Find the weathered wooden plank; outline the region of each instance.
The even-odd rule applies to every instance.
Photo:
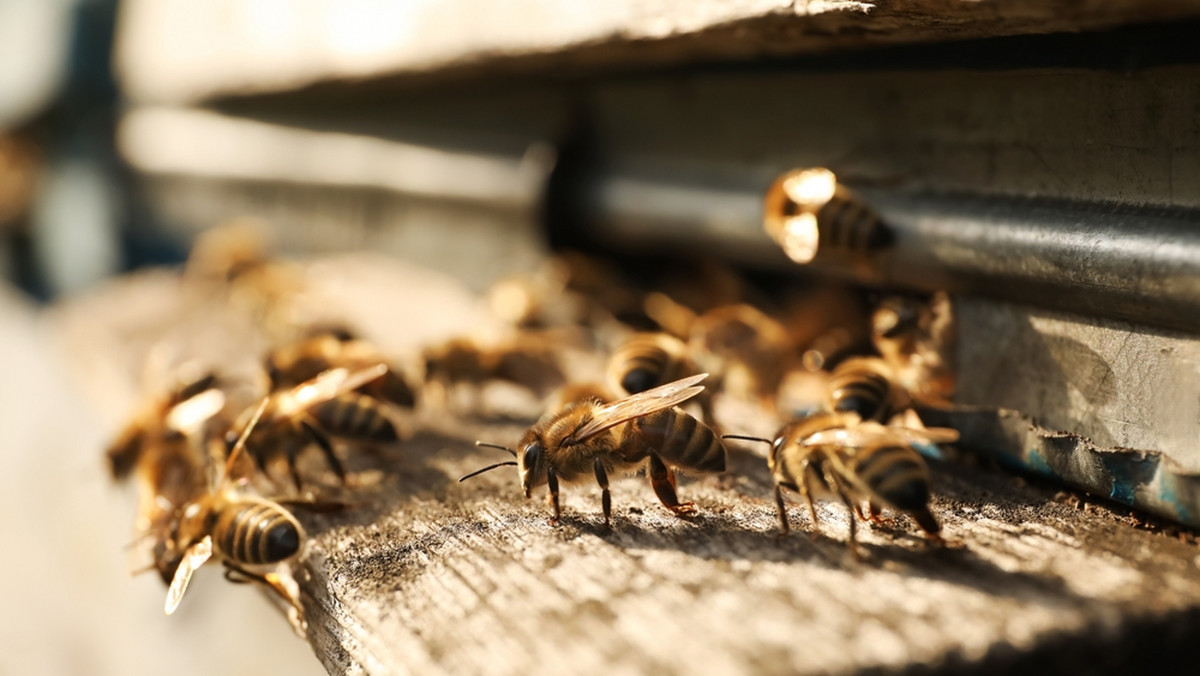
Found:
[[[495,458],[470,446],[473,437],[511,441],[519,428],[465,425],[441,426],[454,435],[424,435],[398,448],[377,494],[360,510],[309,519],[314,544],[298,570],[305,596],[309,640],[330,673],[404,673],[434,670],[481,673],[739,672],[840,673],[871,669],[1002,667],[1068,653],[1090,657],[1080,665],[1106,669],[1100,659],[1137,660],[1170,644],[1138,645],[1120,639],[1144,626],[1194,620],[1200,585],[1194,544],[1157,529],[1140,529],[1140,519],[977,466],[947,465],[936,470],[934,509],[951,544],[930,547],[903,516],[894,528],[866,529],[863,562],[853,562],[845,545],[846,516],[836,504],[821,506],[822,535],[810,540],[805,512],[795,505],[791,513],[801,532],[780,540],[763,458],[739,450],[730,476],[687,482],[680,490],[702,508],[697,519],[677,519],[657,504],[644,478],[617,481],[612,489],[616,515],[611,533],[602,528],[597,487],[565,487],[564,523],[552,527],[545,503],[521,499],[512,469],[457,485],[455,477]]]
[[[519,673],[745,672],[790,673],[1018,668],[1024,665],[1067,664],[1103,671],[1174,653],[1200,625],[1200,563],[1192,539],[1116,510],[964,461],[935,470],[933,508],[950,543],[933,547],[901,516],[894,528],[863,529],[863,561],[852,560],[844,543],[848,516],[835,504],[821,504],[822,531],[813,539],[804,509],[792,506],[794,534],[779,540],[769,477],[759,449],[735,449],[728,475],[684,481],[680,494],[702,510],[695,519],[677,519],[658,505],[644,477],[614,480],[614,528],[603,530],[596,486],[564,486],[565,519],[550,526],[546,504],[521,498],[512,470],[500,470],[459,485],[457,476],[494,460],[498,451],[473,447],[475,439],[511,444],[524,427],[520,421],[487,422],[428,407],[415,417],[416,436],[382,453],[348,453],[353,491],[342,492],[331,482],[325,494],[351,503],[336,513],[298,512],[312,538],[295,568],[313,651],[329,672],[380,674],[420,672]],[[364,331],[399,354],[447,333],[489,328],[476,299],[433,274],[352,259],[314,265],[325,279],[306,299],[320,298],[314,319],[362,320]],[[128,350],[143,354],[164,326],[187,326],[179,316],[115,315],[132,297],[153,298],[131,283],[62,308],[51,323],[71,370],[98,380],[136,377]],[[718,411],[727,429],[768,435],[775,423],[750,408],[722,401]],[[504,388],[492,388],[486,403],[497,412],[528,409]],[[188,604],[202,607],[219,580],[212,575],[189,593]],[[145,277],[145,285],[170,279]]]

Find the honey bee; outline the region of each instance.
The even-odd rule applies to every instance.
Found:
[[[270,254],[269,224],[253,218],[238,218],[208,229],[196,237],[185,266],[184,277],[191,291],[221,302],[251,321],[275,340],[294,336],[301,316],[307,313],[302,301],[310,289],[304,269],[295,263],[273,258]]]
[[[622,395],[633,395],[701,372],[689,355],[688,346],[681,340],[665,333],[638,333],[631,337],[614,351],[607,365],[607,382],[611,390]],[[705,423],[713,425],[715,420],[712,408],[711,391],[707,388],[694,398],[701,408]]]
[[[911,402],[907,390],[896,381],[892,370],[883,359],[876,357],[855,357],[842,362],[832,373],[826,388],[824,403],[827,411],[838,413],[856,413],[864,420],[885,423],[909,407]]]
[[[396,428],[387,416],[382,405],[372,398],[353,391],[380,377],[389,370],[386,364],[378,363],[353,371],[343,368],[332,369],[292,388],[271,393],[266,399],[266,407],[262,422],[254,428],[246,444],[248,454],[263,473],[268,474],[267,465],[271,458],[283,456],[297,491],[301,490],[301,480],[296,467],[296,457],[311,443],[315,443],[322,452],[327,463],[340,481],[345,482],[345,471],[333,448],[331,436],[366,442],[389,443],[399,438]],[[353,386],[335,388],[321,385],[327,379],[341,379]],[[252,411],[247,409],[238,422],[243,424]]]
[[[624,321],[630,314],[639,314],[640,295],[627,284],[618,268],[609,262],[577,252],[565,251],[550,257],[533,273],[500,280],[488,292],[488,303],[494,315],[522,329],[544,329],[571,326],[597,329],[618,320]]]
[[[505,381],[524,387],[542,400],[564,384],[565,378],[553,345],[529,335],[523,335],[512,342],[484,348],[471,339],[459,338],[426,349],[423,353],[426,387],[445,403],[452,388],[463,385],[481,386],[490,381]]]
[[[674,467],[704,472],[722,472],[726,464],[726,451],[719,437],[703,424],[676,406],[700,393],[704,387],[696,385],[708,375],[698,374],[607,404],[595,399],[585,399],[550,412],[526,431],[518,445],[521,452],[502,446],[477,441],[477,445],[499,448],[513,454],[515,460],[495,464],[465,475],[461,481],[498,467],[517,466],[523,491],[528,499],[536,487],[547,484],[556,524],[561,515],[559,500],[559,479],[570,483],[592,473],[602,490],[602,507],[606,526],[611,525],[611,500],[608,477],[613,471],[630,471],[648,461],[651,485],[663,505],[679,516],[695,513],[694,503],[680,503],[675,492]]]
[[[780,322],[762,311],[748,304],[735,304],[712,309],[698,316],[691,329],[688,343],[689,353],[701,369],[717,374],[723,393],[734,393],[746,398],[757,398],[765,404],[772,407],[788,364],[792,361],[795,348],[792,338]]]
[[[180,374],[180,382],[172,389],[163,395],[152,399],[138,411],[109,445],[105,453],[110,472],[115,481],[125,480],[141,462],[144,450],[153,446],[157,436],[171,430],[165,428],[166,419],[177,406],[214,387],[217,377],[211,373],[189,374],[185,368]]]
[[[265,360],[265,366],[273,391],[295,387],[332,368],[343,367],[351,370],[384,362],[382,354],[369,342],[355,337],[352,333],[342,328],[327,327],[304,339],[278,347],[270,352]],[[412,408],[416,402],[414,390],[396,369],[391,368],[380,377],[362,386],[357,392],[401,407]]]
[[[823,167],[785,172],[769,187],[764,200],[764,228],[793,261],[802,264],[811,262],[818,254],[858,260],[891,245],[893,237],[891,231],[871,208],[864,204],[859,197],[838,182],[833,172]]]
[[[725,437],[770,443],[768,463],[775,481],[775,496],[783,535],[790,532],[783,489],[799,492],[808,505],[815,533],[819,525],[814,499],[830,494],[841,500],[849,512],[849,545],[852,555],[857,558],[855,517],[880,522],[881,505],[908,513],[931,540],[940,540],[940,525],[929,509],[929,472],[926,463],[912,447],[913,443],[950,443],[958,440],[957,430],[943,428],[913,429],[883,425],[870,421],[864,422],[854,413],[817,413],[788,423],[777,434],[774,440],[731,435]],[[859,503],[866,501],[866,514]]]
[[[262,582],[290,601],[294,607],[299,605],[276,575],[256,573],[246,568],[280,563],[298,553],[304,540],[304,530],[297,520],[279,504],[267,499],[238,492],[229,478],[231,470],[247,439],[270,402],[264,399],[241,434],[225,467],[225,473],[217,487],[184,505],[174,523],[163,557],[174,565],[164,608],[166,614],[171,615],[179,605],[195,571],[214,555],[229,569],[241,574],[244,578]]]
[[[286,561],[300,552],[306,538],[304,529],[294,516],[277,501],[250,494],[231,479],[232,471],[261,421],[287,419],[321,402],[327,402],[379,376],[385,365],[351,372],[342,368],[327,371],[293,391],[288,398],[266,397],[260,402],[239,434],[226,462],[222,476],[208,492],[186,504],[175,521],[169,541],[169,548],[178,562],[168,590],[164,612],[171,615],[179,605],[195,571],[211,558],[215,557],[228,569],[243,579],[266,584],[299,611],[299,603],[278,574],[272,572],[260,573],[255,571]]]
[[[219,423],[214,422],[225,404],[225,395],[220,389],[210,388],[194,394],[172,407],[163,417],[159,426],[144,431],[141,437],[141,448],[136,466],[139,483],[139,499],[135,524],[137,530],[153,540],[151,568],[156,569],[165,582],[169,583],[179,562],[168,545],[169,533],[183,506],[205,493],[209,484],[209,475],[216,462],[217,449],[214,444],[220,445]]]
[[[895,373],[897,380],[907,388],[918,401],[936,405],[950,400],[954,391],[954,369],[953,358],[956,338],[952,306],[949,296],[944,292],[937,292],[928,299],[906,296],[893,296],[883,300],[871,316],[872,340],[876,348]]]

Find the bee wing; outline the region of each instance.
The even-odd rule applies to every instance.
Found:
[[[389,369],[386,364],[380,363],[353,371],[343,368],[330,369],[284,393],[278,400],[273,415],[274,419],[289,418],[311,407],[356,389],[382,376]]]
[[[224,407],[226,399],[222,391],[215,389],[208,389],[174,406],[167,415],[165,421],[168,428],[185,433],[192,433]]]
[[[202,540],[189,547],[176,571],[168,591],[164,609],[167,615],[173,614],[180,602],[195,570],[205,563],[212,555],[212,536],[205,536]]]
[[[898,444],[909,445],[925,443],[951,443],[960,439],[957,430],[946,428],[928,428],[920,430],[902,427],[892,427],[869,422],[845,428],[822,430],[806,437],[801,441],[801,445],[808,446],[836,445],[860,448],[866,448]]]
[[[593,418],[573,434],[570,441],[575,444],[626,421],[677,405],[700,393],[705,388],[696,384],[709,375],[705,373],[681,379],[631,396],[597,408]]]

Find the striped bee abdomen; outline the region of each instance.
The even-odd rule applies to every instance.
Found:
[[[632,423],[651,452],[656,453],[666,464],[706,472],[723,472],[726,466],[726,451],[719,437],[707,426],[677,406],[636,419]]]
[[[888,376],[887,367],[878,358],[856,358],[845,361],[835,369],[826,388],[825,405],[829,411],[839,413],[856,413],[864,420],[887,421],[897,412],[893,404],[897,398],[896,387]]]
[[[301,537],[299,525],[290,514],[271,502],[245,501],[230,505],[221,515],[214,531],[216,544],[225,555],[237,563],[255,565],[275,563],[286,559],[299,551]]]
[[[395,441],[399,438],[395,427],[382,411],[380,405],[368,396],[355,393],[347,393],[313,407],[311,414],[325,431],[332,435],[381,442]]]
[[[608,379],[610,388],[629,395],[636,394],[673,381],[690,374],[686,357],[686,345],[680,340],[670,335],[659,333],[644,333],[635,335],[618,348],[613,354],[608,364]]]
[[[930,496],[927,466],[916,452],[907,447],[891,446],[864,451],[853,462],[855,475],[876,495],[895,508],[905,511],[924,510]]]
[[[842,189],[835,192],[834,196],[816,212],[821,243],[831,248],[858,254],[870,252],[890,245],[892,240],[890,231],[880,220],[876,213],[855,196]]]

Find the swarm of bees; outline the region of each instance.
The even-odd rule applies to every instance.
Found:
[[[106,451],[114,480],[138,479],[139,499],[135,527],[150,553],[146,570],[156,570],[168,586],[166,613],[176,610],[196,569],[211,560],[221,564],[230,580],[261,584],[301,614],[288,566],[303,554],[308,536],[295,510],[338,506],[325,475],[331,474],[341,490],[354,490],[344,456],[402,442],[412,434],[404,414],[419,406],[440,415],[470,415],[481,403],[485,386],[498,381],[526,390],[543,412],[513,444],[478,439],[476,445],[505,451],[512,457],[462,476],[461,481],[510,465],[526,498],[545,485],[554,524],[563,519],[559,482],[596,481],[604,527],[614,525],[610,480],[622,475],[644,472],[658,501],[676,517],[692,517],[699,507],[679,497],[677,473],[718,474],[727,471],[731,439],[764,443],[782,532],[790,531],[785,491],[797,492],[807,503],[814,537],[818,531],[817,500],[834,499],[849,509],[849,550],[857,558],[857,519],[882,524],[884,507],[908,515],[931,540],[940,540],[940,525],[930,509],[930,472],[919,451],[958,440],[955,430],[924,427],[914,408],[944,405],[953,396],[953,321],[948,297],[886,297],[870,312],[853,291],[821,292],[795,316],[757,297],[733,270],[711,261],[701,268],[713,281],[713,293],[688,296],[678,278],[642,286],[623,277],[617,268],[574,254],[553,260],[529,278],[505,279],[491,294],[493,310],[512,332],[490,341],[464,336],[425,346],[409,366],[395,361],[352,329],[338,324],[288,324],[273,308],[273,298],[291,300],[282,266],[219,240],[204,247],[187,272],[200,285],[232,284],[273,342],[261,359],[261,380],[253,396],[242,395],[218,373],[187,365],[176,369],[175,383],[150,396]],[[716,419],[725,398],[750,402],[777,419],[778,431],[770,438],[722,432],[740,427],[737,418]],[[804,410],[781,404],[796,372],[811,376]],[[562,340],[599,354],[591,370],[572,370]],[[303,452],[316,448],[328,473],[302,471]],[[822,220],[831,207],[787,208]],[[784,180],[774,189],[794,200],[797,187]],[[465,408],[454,395],[464,389],[476,395]],[[849,194],[831,188],[826,200],[850,200]],[[256,292],[249,272],[270,283]]]

